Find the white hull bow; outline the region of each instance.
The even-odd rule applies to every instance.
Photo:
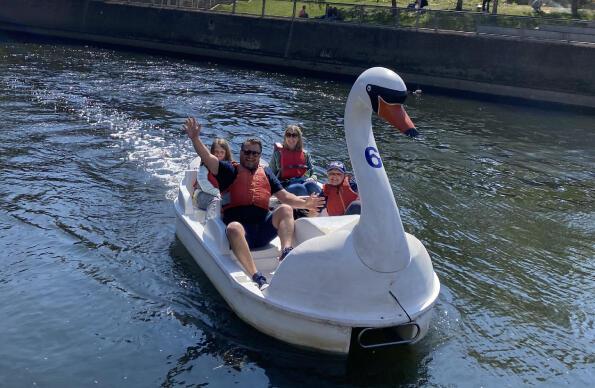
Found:
[[[303,289],[298,280],[282,280],[294,270],[284,270],[281,276],[277,262],[279,251],[279,242],[276,238],[266,249],[253,252],[258,269],[271,279],[271,286],[261,292],[241,267],[229,249],[222,221],[215,218],[204,223],[205,213],[193,205],[188,187],[192,187],[195,170],[188,170],[180,186],[179,196],[175,203],[176,217],[176,234],[198,264],[234,312],[246,322],[261,332],[293,345],[336,354],[348,354],[352,343],[357,343],[357,338],[351,336],[360,334],[362,328],[384,328],[415,323],[420,329],[403,326],[400,339],[407,343],[414,343],[424,337],[427,332],[431,316],[431,308],[438,291],[436,287],[434,297],[410,319],[387,291],[388,311],[378,311],[377,317],[362,315],[355,311],[347,311],[340,315],[323,305],[315,308],[308,303],[300,303],[298,299],[302,297],[312,300],[312,296],[296,293],[295,289]],[[309,219],[296,222],[296,238],[307,238],[315,229]],[[390,345],[387,341],[396,341],[391,338],[379,341],[364,333],[360,339],[369,347]],[[359,216],[336,217],[337,223],[350,230]],[[291,263],[300,260],[299,256],[288,257],[281,267],[289,269]],[[341,287],[350,288],[357,287],[352,282],[344,281]],[[332,230],[324,221],[320,227],[323,232]],[[414,236],[408,236],[412,243],[423,247]],[[322,289],[326,287],[322,277],[319,282],[313,279]],[[292,298],[282,299],[285,294],[292,294]],[[433,273],[435,285],[439,281]],[[319,220],[331,221],[330,217]],[[315,278],[318,272],[311,274]]]

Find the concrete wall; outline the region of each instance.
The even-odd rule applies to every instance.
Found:
[[[87,0],[57,0],[47,1],[25,0],[0,0],[0,28],[140,47],[304,70],[357,76],[364,68],[379,65],[391,68],[400,73],[407,83],[498,96],[554,102],[595,108],[595,45],[558,43],[478,36],[474,34],[403,30],[333,22],[263,18],[246,16],[119,5]]]

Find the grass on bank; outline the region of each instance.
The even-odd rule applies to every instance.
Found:
[[[498,15],[523,16],[530,16],[544,18],[571,19],[570,8],[542,6],[542,14],[537,14],[530,5],[517,4],[513,2],[509,3],[505,0],[500,0],[498,6]],[[290,17],[293,12],[293,2],[289,0],[265,0],[265,16],[277,16]],[[243,13],[257,15],[261,15],[263,0],[237,0],[236,7],[236,13]],[[305,5],[310,18],[317,17],[324,15],[326,8],[326,2],[303,2],[297,1],[296,14]],[[341,8],[340,3],[349,4],[391,6],[391,0],[336,0],[327,2]],[[433,10],[455,10],[457,0],[428,0],[429,4],[428,9]],[[481,12],[481,0],[463,0],[463,11]],[[593,9],[579,9],[580,20],[595,20],[595,13]],[[233,5],[217,5],[216,10],[227,12],[231,12]],[[404,8],[415,0],[398,0],[396,6]],[[493,6],[494,0],[490,4],[490,11]]]

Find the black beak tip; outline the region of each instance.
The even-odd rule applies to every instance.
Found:
[[[419,133],[415,128],[411,128],[407,130],[403,133],[406,135],[413,138],[417,137],[419,134]]]

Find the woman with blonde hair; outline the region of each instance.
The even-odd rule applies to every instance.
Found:
[[[215,199],[220,198],[220,194],[217,181],[214,175],[208,171],[208,170],[202,161],[197,173],[197,182],[194,193],[197,205],[201,209],[206,210],[211,202]],[[216,156],[221,161],[232,161],[232,156],[230,147],[227,141],[221,138],[216,138],[211,145],[210,149],[210,153]]]
[[[277,176],[286,190],[298,196],[305,196],[313,193],[318,194],[321,192],[316,180],[314,173],[312,159],[309,153],[304,149],[303,144],[302,129],[296,125],[288,125],[285,130],[283,143],[275,143],[274,151],[269,166],[274,174]]]

